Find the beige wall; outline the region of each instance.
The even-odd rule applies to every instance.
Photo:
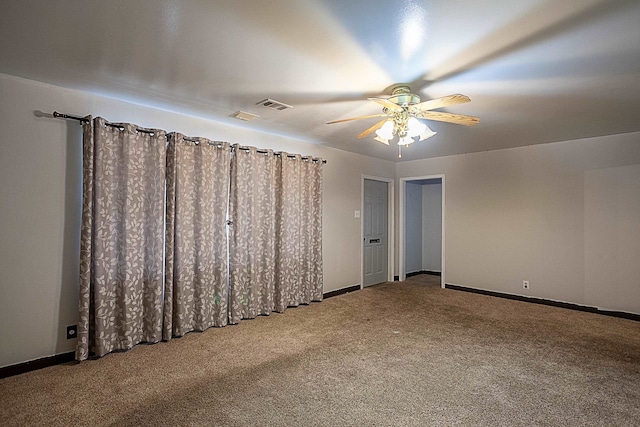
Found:
[[[404,241],[405,247],[405,267],[406,273],[412,273],[422,271],[422,265],[423,253],[422,249],[423,243],[423,205],[422,201],[423,195],[422,185],[407,181],[405,191],[405,207],[404,212],[405,228],[405,237]]]
[[[640,304],[640,164],[627,166],[609,167],[585,171],[585,302],[590,305],[598,305],[606,309],[616,309],[638,313]]]
[[[445,174],[445,278],[447,283],[514,294],[519,294],[616,310],[640,313],[640,273],[638,269],[640,232],[640,179],[638,172],[640,161],[640,132],[611,136],[400,163],[397,167],[397,178]],[[526,292],[522,287],[522,280],[530,280],[530,289]]]
[[[112,121],[127,121],[146,127],[156,127],[190,135],[321,157],[327,160],[324,175],[323,226],[324,292],[360,284],[360,219],[354,219],[354,211],[360,208],[361,176],[365,174],[391,178],[396,174],[394,163],[198,118],[132,104],[100,96],[0,74],[0,202],[0,325],[0,367],[74,350],[74,342],[66,340],[66,326],[77,323],[78,261],[81,190],[80,128],[77,122],[35,117],[34,110],[50,113],[55,110],[77,115],[92,114],[102,116]]]
[[[422,232],[422,269],[428,271],[441,272],[442,240],[442,183],[438,181],[427,183],[422,185],[422,213],[423,217]]]

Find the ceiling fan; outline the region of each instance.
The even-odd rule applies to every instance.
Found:
[[[375,131],[377,136],[373,139],[389,146],[389,141],[398,134],[398,146],[407,146],[417,140],[421,141],[437,134],[424,123],[417,119],[432,120],[471,126],[479,123],[479,118],[471,116],[436,111],[432,110],[452,105],[471,102],[466,95],[456,94],[421,102],[419,95],[411,93],[409,86],[405,84],[398,84],[393,87],[391,96],[387,98],[367,98],[383,106],[382,113],[362,116],[328,122],[327,124],[332,124],[363,119],[384,117],[378,122],[356,136],[361,139]]]

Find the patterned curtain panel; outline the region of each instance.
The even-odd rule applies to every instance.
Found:
[[[212,326],[223,326],[227,324],[227,245],[226,220],[228,201],[230,166],[230,145],[226,143],[215,143],[203,138],[188,140],[181,134],[173,133],[169,135],[169,144],[167,152],[167,185],[165,294],[163,338],[168,340],[173,336],[181,336],[192,330],[202,331]]]
[[[265,153],[259,153],[254,146],[244,150],[236,144],[231,167],[230,208],[229,216],[233,223],[229,230],[230,250],[230,303],[229,322],[234,324],[245,318],[254,318],[259,315],[266,315],[274,311],[275,275],[277,250],[276,241],[277,209],[276,176],[280,160],[270,149]]]
[[[115,350],[128,349],[141,342],[158,342],[162,335],[163,256],[166,137],[162,130],[145,130],[131,124],[108,125],[104,119],[87,117],[88,123],[83,124],[83,197],[80,272],[80,316],[78,330],[77,360],[85,360],[91,353],[100,356]]]
[[[295,306],[321,300],[323,286],[322,263],[322,160],[303,159],[300,155],[289,155],[283,152],[280,157],[280,168],[276,182],[278,186],[280,208],[278,214],[277,236],[276,281],[275,310],[281,312],[289,306]]]

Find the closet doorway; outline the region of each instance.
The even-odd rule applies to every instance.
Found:
[[[408,275],[423,273],[439,275],[441,286],[444,287],[445,282],[444,271],[445,259],[444,216],[445,206],[444,175],[434,175],[430,176],[400,178],[399,219],[399,280],[404,281]]]

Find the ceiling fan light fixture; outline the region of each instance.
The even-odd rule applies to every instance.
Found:
[[[399,138],[398,145],[404,145],[406,146],[416,141],[409,135],[408,134],[404,136]]]
[[[391,120],[387,120],[384,124],[380,129],[376,130],[376,136],[382,139],[389,140],[393,138],[394,132],[393,134],[394,128],[394,122]],[[381,141],[377,138],[374,138],[379,141]]]
[[[386,145],[389,145],[389,140],[382,137],[378,135],[378,136],[375,137],[374,140],[378,141]]]
[[[414,117],[410,117],[408,121],[407,126],[408,127],[407,132],[410,137],[415,137],[421,135],[425,130],[427,126],[427,125],[423,123],[416,118]]]
[[[419,136],[419,141],[422,141],[431,137],[437,134],[437,132],[436,132],[431,129],[425,124],[422,125],[424,125],[424,129],[422,131]]]

